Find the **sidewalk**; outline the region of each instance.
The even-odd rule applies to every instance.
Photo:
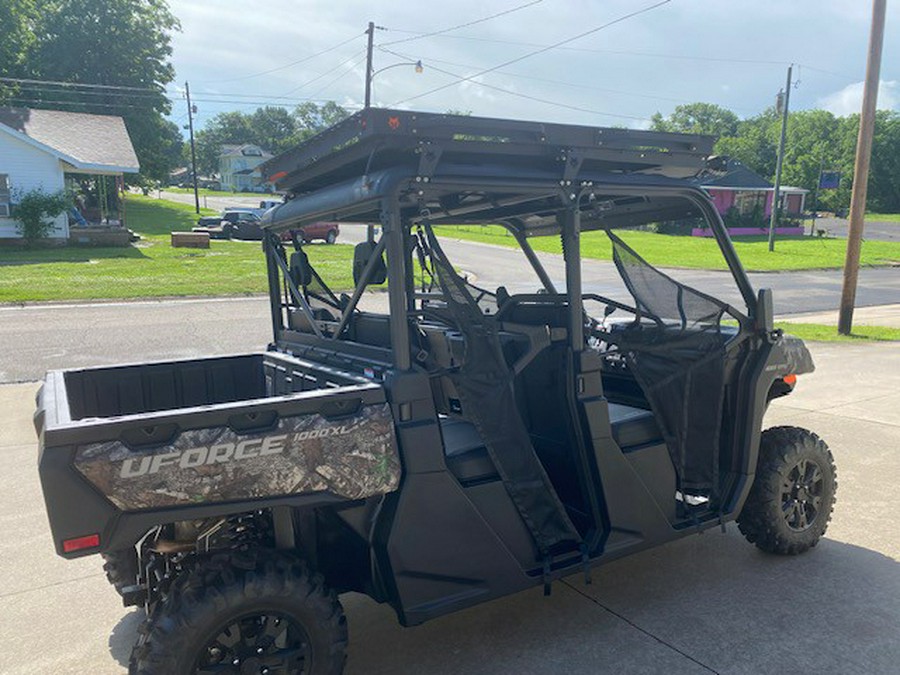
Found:
[[[900,304],[890,304],[867,307],[859,307],[854,310],[853,319],[853,325],[864,325],[894,328],[900,328]],[[800,313],[778,316],[776,320],[785,322],[804,323],[815,323],[829,325],[838,325],[838,309],[836,309],[828,312],[818,312]]]

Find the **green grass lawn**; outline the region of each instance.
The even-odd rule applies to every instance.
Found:
[[[198,188],[198,195],[202,196],[225,197],[242,197],[253,198],[258,200],[267,199],[280,199],[279,195],[273,195],[269,193],[239,192],[234,192],[222,190],[213,190],[206,188]],[[164,187],[160,188],[160,191],[187,194],[193,194],[193,188],[183,188],[182,187]]]
[[[769,252],[766,237],[746,237],[734,239],[735,247],[747,271],[772,271],[841,268],[844,262],[846,241],[838,239],[802,237],[780,237],[776,242],[776,251]],[[727,269],[715,240],[708,238],[664,235],[640,231],[619,231],[622,238],[653,266],[705,269]],[[437,231],[445,236],[513,247],[517,246],[515,240],[501,226],[446,226]],[[861,264],[868,266],[900,263],[900,242],[864,241],[862,248]],[[582,235],[582,255],[587,258],[611,260],[611,248],[609,238],[601,230]],[[534,250],[561,254],[561,246],[558,236],[530,238]]]
[[[179,204],[130,194],[126,201],[126,221],[130,228],[141,235],[142,240],[126,248],[61,247],[29,250],[0,248],[0,302],[161,297],[176,296],[218,296],[256,294],[266,292],[266,267],[260,242],[212,241],[210,249],[171,248],[169,233],[191,229],[197,218],[191,205]],[[311,261],[322,276],[343,290],[352,286],[351,271],[352,245],[311,245],[306,248]]]
[[[874,222],[893,222],[900,223],[900,214],[896,213],[889,214],[867,213],[864,219],[865,221]]]
[[[900,341],[900,328],[892,328],[888,327],[859,325],[853,328],[851,335],[847,336],[839,334],[836,326],[817,324],[785,322],[776,322],[776,327],[781,329],[786,333],[796,336],[806,341],[841,342],[873,342]]]

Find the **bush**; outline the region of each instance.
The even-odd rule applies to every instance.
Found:
[[[47,237],[54,227],[53,219],[72,207],[72,199],[66,192],[60,191],[53,193],[48,193],[39,188],[18,195],[12,215],[17,221],[17,230],[25,241],[26,246],[32,246],[39,240]]]

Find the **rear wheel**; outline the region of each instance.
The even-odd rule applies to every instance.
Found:
[[[223,555],[201,563],[179,583],[146,621],[133,651],[130,666],[131,675],[230,673],[336,674],[342,671],[346,655],[347,628],[342,608],[335,594],[326,588],[320,575],[311,574],[302,562],[291,556],[272,553],[259,556],[254,564],[241,563]]]
[[[766,552],[790,555],[799,554],[815,546],[825,532],[832,513],[837,486],[835,465],[827,444],[809,430],[792,427],[776,427],[764,431],[761,438],[759,458],[755,479],[747,500],[737,520],[740,530],[750,542]]]

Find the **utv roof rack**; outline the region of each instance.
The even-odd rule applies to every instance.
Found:
[[[558,170],[561,180],[575,180],[580,173],[643,173],[684,179],[716,167],[709,161],[715,138],[711,136],[562,124],[372,108],[367,108],[262,165],[262,173],[280,190],[300,195],[343,180],[364,176],[381,169],[404,166],[426,181],[442,162],[501,165],[514,169]]]

